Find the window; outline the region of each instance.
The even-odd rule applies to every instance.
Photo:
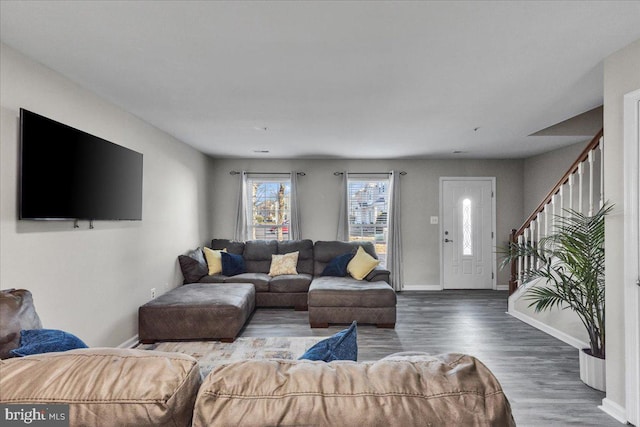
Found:
[[[249,240],[289,240],[290,200],[291,181],[289,177],[272,177],[266,178],[262,177],[250,177],[247,182],[248,212],[248,226]]]
[[[470,256],[472,255],[472,228],[471,205],[471,200],[467,198],[463,200],[462,205],[462,231],[463,237],[462,241],[463,251],[463,255]]]
[[[348,178],[348,207],[349,241],[371,241],[374,245],[382,266],[386,266],[389,200],[388,195],[389,179],[354,179]]]

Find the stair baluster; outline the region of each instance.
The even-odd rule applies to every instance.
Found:
[[[554,227],[557,216],[563,215],[566,209],[570,210],[574,209],[580,212],[587,210],[588,214],[593,215],[596,197],[601,208],[604,203],[604,179],[603,133],[601,129],[583,151],[563,176],[519,229],[513,229],[509,237],[510,242],[522,244],[526,242],[532,245],[537,245],[541,238],[548,235]],[[527,258],[511,261],[511,275],[509,283],[509,294],[515,292],[523,283],[526,271],[534,265],[539,266],[540,260]],[[574,188],[577,174],[577,202],[576,204]],[[588,189],[585,185],[585,173],[588,173]],[[600,184],[596,187],[594,181],[597,175]],[[599,167],[599,174],[596,174],[596,163]],[[565,198],[565,191],[569,192]],[[587,201],[589,206],[584,206]],[[588,194],[584,194],[586,190]]]

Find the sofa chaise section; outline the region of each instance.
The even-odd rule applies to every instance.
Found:
[[[380,328],[394,328],[396,321],[396,294],[386,282],[378,281],[367,282],[344,278],[333,278],[321,277],[314,279],[310,288],[308,297],[309,305],[309,323],[312,328],[325,328],[332,324],[346,324],[355,320],[360,324],[374,324]]]
[[[253,284],[243,283],[222,283],[218,284],[196,283],[178,287],[145,304],[139,308],[138,323],[139,340],[143,343],[152,343],[158,341],[187,340],[205,340],[218,339],[224,342],[233,342],[247,320],[255,309],[255,292]]]
[[[362,247],[366,253],[376,259],[378,259],[374,244],[369,241],[353,241],[349,242],[337,241],[316,241],[314,245],[314,260],[313,273],[314,277],[320,277],[326,267],[335,257],[348,253],[355,253],[358,247]],[[390,271],[379,266],[369,273],[363,280],[368,282],[375,281],[381,281],[389,283],[390,279]],[[347,276],[346,279],[359,282]]]
[[[363,248],[368,254],[377,259],[374,244],[370,242],[317,241],[314,247],[314,279],[309,289],[308,299],[309,323],[312,328],[326,328],[330,324],[350,323],[355,320],[360,324],[374,324],[380,328],[394,328],[396,321],[396,294],[392,287],[388,284],[390,272],[378,266],[373,270],[362,280],[357,280],[349,276],[342,277],[322,276],[323,271],[328,263],[336,257],[346,253],[353,252],[359,247]]]

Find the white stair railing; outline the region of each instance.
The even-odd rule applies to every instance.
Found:
[[[601,129],[583,151],[563,176],[519,229],[513,229],[510,238],[510,242],[521,244],[527,243],[536,246],[543,237],[550,234],[554,227],[557,217],[566,215],[566,210],[574,210],[592,216],[596,205],[601,208],[604,204],[603,155],[603,133]],[[509,294],[513,293],[522,285],[525,274],[539,260],[519,258],[511,261],[511,278],[509,284]]]

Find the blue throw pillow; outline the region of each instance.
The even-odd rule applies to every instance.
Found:
[[[225,252],[221,252],[222,274],[226,276],[233,276],[239,274],[245,273],[247,272],[245,263],[243,257],[240,255],[232,254]]]
[[[46,329],[34,329],[32,330],[21,330],[20,347],[10,351],[15,356],[26,356],[34,354],[65,351],[80,348],[88,348],[84,342],[74,335],[60,330]]]
[[[340,255],[332,259],[326,266],[322,272],[320,276],[324,276],[345,277],[347,274],[347,266],[351,260],[354,256],[354,253],[345,253],[347,254]]]
[[[355,320],[349,328],[341,331],[326,339],[319,342],[307,350],[299,359],[322,361],[329,362],[335,360],[348,360],[357,361],[357,324]]]

